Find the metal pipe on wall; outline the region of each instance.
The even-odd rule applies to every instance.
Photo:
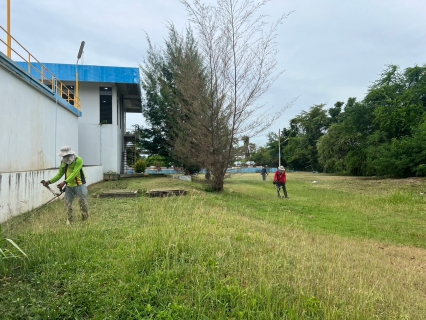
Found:
[[[7,39],[7,55],[11,60],[11,45],[12,47],[11,40],[11,17],[10,10],[11,6],[10,4],[10,0],[7,0],[7,34],[8,32]]]

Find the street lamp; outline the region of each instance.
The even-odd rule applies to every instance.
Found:
[[[82,41],[80,47],[77,57],[76,68],[76,85],[75,100],[75,104],[77,104],[77,106],[78,110],[80,106],[79,103],[78,98],[79,100],[79,96],[78,75],[78,62],[82,55],[85,43],[85,41]]]
[[[280,138],[280,128],[278,131],[278,152],[279,162],[279,166],[281,166],[281,153]]]

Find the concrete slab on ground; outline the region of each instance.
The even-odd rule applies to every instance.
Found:
[[[143,177],[147,177],[150,175],[146,173],[134,173],[132,174],[120,174],[120,178],[130,178]]]
[[[148,190],[145,194],[149,197],[162,197],[175,196],[186,195],[187,193],[187,191],[183,189],[157,189],[153,190]]]
[[[99,196],[102,198],[120,198],[133,197],[137,197],[138,195],[138,191],[136,190],[121,189],[117,190],[112,190],[102,191],[102,192]]]

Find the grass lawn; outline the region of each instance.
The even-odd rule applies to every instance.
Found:
[[[422,194],[426,191],[426,180],[415,178],[401,180],[343,177],[306,173],[288,173],[287,189],[290,199],[278,199],[269,174],[265,183],[259,174],[236,174],[226,180],[225,191],[221,194],[206,192],[202,183],[185,182],[165,177],[134,178],[100,183],[90,187],[90,219],[67,225],[62,201],[58,201],[35,212],[29,212],[2,224],[3,237],[13,239],[27,254],[29,258],[0,260],[0,319],[353,319],[424,319],[426,313],[426,200]],[[159,188],[184,188],[189,194],[179,197],[147,198],[144,191]],[[136,189],[141,191],[139,198],[113,199],[96,197],[103,191],[114,189]],[[8,242],[2,241],[0,247],[12,249]]]

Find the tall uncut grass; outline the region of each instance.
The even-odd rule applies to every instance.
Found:
[[[90,187],[90,217],[88,222],[78,221],[67,227],[61,201],[33,213],[29,213],[13,219],[3,225],[3,235],[14,240],[28,255],[28,259],[0,261],[0,319],[306,319],[424,319],[426,314],[426,257],[425,200],[421,194],[426,188],[426,182],[420,179],[390,180],[361,179],[289,172],[287,188],[291,199],[279,200],[270,180],[263,182],[259,174],[234,175],[226,182],[224,194],[208,193],[200,183],[188,183],[165,177],[153,177],[105,182]],[[142,196],[132,199],[108,199],[95,197],[104,189],[140,189]],[[183,188],[189,191],[187,197],[149,198],[143,195],[146,189]]]

